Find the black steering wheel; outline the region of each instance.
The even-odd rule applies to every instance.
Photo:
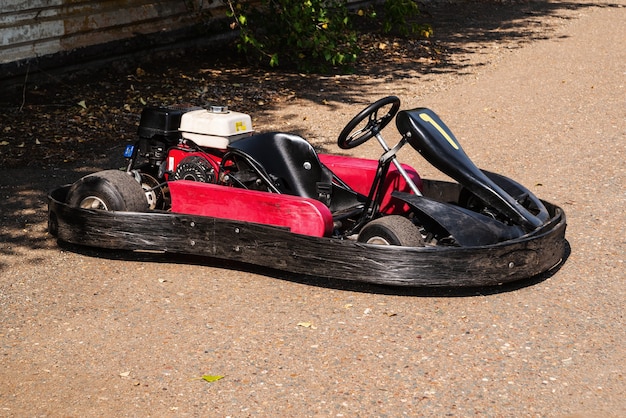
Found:
[[[377,101],[371,104],[354,117],[344,128],[341,132],[338,138],[338,146],[343,149],[351,149],[364,143],[377,134],[391,121],[398,111],[400,107],[400,99],[395,96],[388,96]],[[390,104],[392,105],[389,111],[384,116],[378,117],[378,110]],[[354,131],[367,117],[367,124],[358,130]]]

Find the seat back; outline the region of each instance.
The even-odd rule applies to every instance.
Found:
[[[298,196],[311,198],[323,201],[329,199],[332,182],[332,173],[321,164],[316,152],[310,144],[300,136],[292,134],[276,132],[255,135],[229,144],[229,151],[251,159],[255,162],[250,166],[260,166],[272,180],[273,184],[281,193]]]

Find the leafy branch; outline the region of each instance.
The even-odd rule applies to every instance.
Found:
[[[284,64],[294,66],[299,70],[307,72],[326,71],[333,67],[346,68],[355,62],[360,51],[357,32],[353,27],[346,0],[261,0],[260,7],[254,7],[247,0],[224,0],[228,7],[227,16],[231,18],[231,29],[239,29],[239,40],[237,46],[239,51],[272,67]],[[375,12],[366,13],[362,10],[357,11],[354,16],[364,16],[381,21],[381,30],[386,33],[395,32],[405,36],[416,34],[427,37],[433,33],[429,25],[419,25],[409,22],[419,14],[419,9],[414,0],[385,0],[381,19]]]

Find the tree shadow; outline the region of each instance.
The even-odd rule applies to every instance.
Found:
[[[523,1],[487,1],[432,2],[421,6],[420,23],[429,22],[435,29],[435,37],[424,39],[370,33],[363,37],[363,51],[351,74],[303,74],[285,69],[269,69],[251,65],[238,53],[235,44],[211,43],[186,49],[146,51],[116,61],[114,57],[96,69],[87,62],[82,70],[72,67],[72,73],[55,73],[33,67],[31,75],[9,86],[5,85],[0,100],[0,143],[9,144],[0,147],[0,162],[4,167],[53,166],[105,154],[117,143],[134,140],[140,112],[145,105],[168,105],[186,103],[193,105],[220,104],[254,116],[262,126],[271,124],[276,110],[288,108],[293,101],[298,100],[320,105],[324,112],[334,112],[340,104],[368,104],[372,97],[363,91],[389,93],[389,87],[395,80],[411,78],[417,81],[441,74],[464,77],[489,62],[493,49],[515,49],[534,41],[556,37],[560,21],[573,18],[573,11],[594,7],[619,7],[612,4],[595,4],[571,2]],[[307,137],[307,128],[299,114],[283,115],[280,121],[290,129]]]
[[[530,42],[557,37],[558,22],[572,17],[576,11],[594,7],[622,7],[616,4],[596,4],[576,2],[518,1],[461,1],[443,4],[434,2],[422,6],[421,22],[428,22],[434,27],[436,36],[430,39],[411,39],[375,35],[361,63],[349,75],[318,75],[254,67],[230,53],[234,48],[209,46],[149,54],[145,52],[132,59],[108,62],[106,66],[62,75],[43,72],[36,78],[26,78],[0,95],[0,165],[5,169],[5,177],[0,180],[0,243],[0,255],[22,255],[21,249],[45,248],[52,240],[46,234],[45,196],[50,189],[60,184],[73,181],[90,172],[121,166],[124,145],[135,141],[140,112],[145,105],[155,105],[219,103],[252,115],[259,120],[283,126],[306,137],[309,131],[300,114],[282,114],[280,121],[272,121],[276,110],[287,108],[298,99],[320,106],[320,111],[332,113],[343,104],[355,104],[355,113],[371,99],[364,91],[383,91],[396,79],[413,78],[419,80],[429,75],[446,74],[463,77],[489,62],[489,50],[495,48],[519,48]],[[325,151],[335,144],[321,138],[315,145]],[[16,168],[8,178],[6,169]]]

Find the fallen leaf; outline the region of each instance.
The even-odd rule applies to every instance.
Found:
[[[77,103],[78,105],[84,109],[88,109],[87,108],[85,100],[81,100],[81,101]]]
[[[2,141],[1,143],[0,141],[0,146],[4,146],[9,145],[9,142],[7,141]]]
[[[202,379],[208,382],[214,382],[223,378],[224,378],[224,376],[218,375],[204,375],[203,374]]]

